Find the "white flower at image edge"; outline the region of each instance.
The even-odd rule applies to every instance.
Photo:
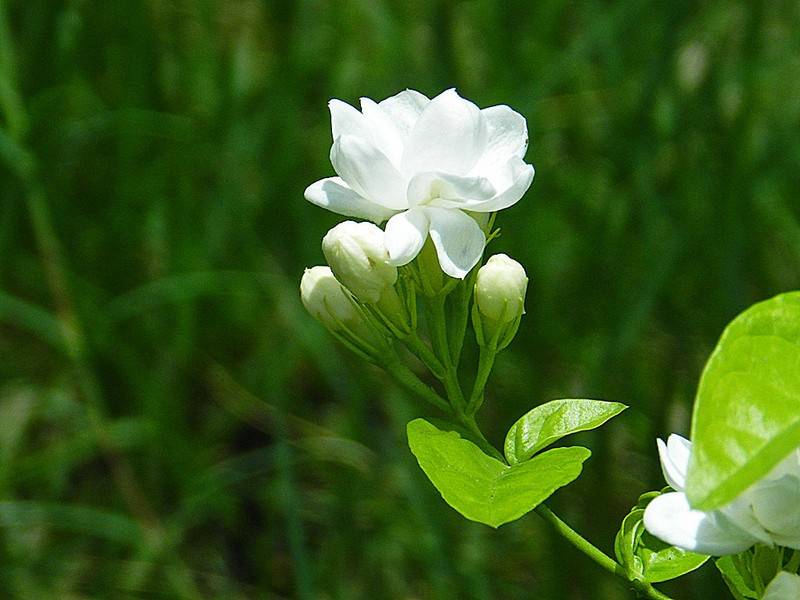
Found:
[[[786,572],[781,572],[769,583],[762,600],[796,600],[800,599],[800,576]]]
[[[673,433],[666,443],[658,439],[658,447],[662,469],[667,483],[676,491],[658,496],[647,506],[644,517],[645,528],[652,534],[670,544],[697,553],[719,556],[740,553],[757,543],[800,549],[800,451],[794,451],[768,475],[750,487],[732,502],[720,509],[706,512],[692,509],[684,492],[687,472],[691,451],[691,442]]]
[[[525,118],[504,104],[482,109],[450,89],[431,99],[410,89],[377,103],[367,98],[361,98],[361,111],[337,99],[330,101],[333,141],[330,158],[338,177],[325,178],[309,186],[304,193],[307,200],[342,215],[370,220],[378,224],[386,220],[385,239],[391,265],[406,265],[417,256],[430,233],[442,270],[452,277],[463,278],[480,259],[486,242],[483,231],[476,221],[463,211],[489,213],[513,206],[530,187],[534,174],[533,166],[522,161],[527,148],[527,127]]]

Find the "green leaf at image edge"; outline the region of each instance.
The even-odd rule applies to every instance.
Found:
[[[505,439],[504,450],[507,461],[512,465],[525,461],[544,448],[569,434],[590,430],[599,426],[628,408],[624,404],[590,399],[561,399],[551,401],[536,407],[521,417],[510,429]]]
[[[731,501],[751,485],[763,477],[794,449],[800,446],[800,292],[790,292],[755,305],[729,323],[702,374],[695,404],[692,427],[692,450],[688,473],[686,492],[692,505],[701,510],[713,510]]]
[[[531,511],[558,489],[580,476],[583,462],[592,454],[588,449],[580,447],[557,448],[541,454],[529,461],[511,467],[485,454],[474,444],[451,431],[442,431],[423,419],[416,419],[407,425],[409,445],[420,466],[447,503],[466,518],[495,527],[514,520]]]

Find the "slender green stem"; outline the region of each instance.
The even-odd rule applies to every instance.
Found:
[[[451,359],[456,368],[459,366],[469,318],[469,308],[473,290],[474,282],[478,268],[477,265],[466,278],[463,283],[458,286],[455,294],[456,298],[451,303],[451,311],[452,317],[450,321],[449,340],[449,346]]]
[[[796,573],[800,568],[800,550],[794,550],[791,557],[789,561],[783,569],[789,572]]]
[[[436,354],[444,367],[444,374],[442,380],[446,393],[455,412],[461,419],[465,409],[465,399],[459,383],[455,366],[450,356],[445,309],[445,296],[441,295],[432,299],[428,304],[429,312],[428,319],[432,345]]]
[[[545,504],[540,504],[535,510],[540,516],[553,526],[555,530],[575,547],[582,552],[607,571],[627,580],[640,596],[656,600],[671,600],[669,597],[654,588],[648,583],[638,580],[629,580],[623,567],[587,540],[556,515]]]
[[[448,414],[453,414],[450,405],[434,390],[423,382],[407,367],[398,360],[394,360],[385,365],[385,369],[403,388],[425,400],[437,408]]]
[[[474,435],[476,441],[481,449],[487,454],[499,460],[504,463],[506,462],[505,458],[502,453],[493,446],[486,438],[478,426],[474,416],[464,414],[459,416],[460,420],[470,433]]]
[[[480,349],[478,368],[475,380],[469,401],[466,408],[467,415],[475,415],[482,405],[484,398],[484,391],[495,362],[496,352],[493,346],[487,346],[483,345]]]
[[[445,373],[445,369],[441,362],[424,341],[420,338],[416,332],[413,332],[402,340],[411,352],[420,359],[425,366],[440,380],[444,378]]]

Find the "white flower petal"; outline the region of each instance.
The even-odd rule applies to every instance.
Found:
[[[413,128],[421,113],[430,102],[430,99],[418,92],[413,90],[405,90],[397,94],[378,103],[380,107],[388,116],[392,121],[400,133],[401,137],[405,138]]]
[[[800,598],[800,576],[798,575],[782,571],[770,583],[766,589],[762,600],[796,600]]]
[[[430,171],[417,174],[409,182],[407,196],[410,205],[425,204],[447,208],[451,207],[460,208],[464,203],[469,201],[478,202],[490,199],[496,194],[495,189],[487,178],[459,176],[435,171]]]
[[[480,110],[487,124],[487,146],[473,172],[482,173],[484,169],[490,168],[494,165],[506,163],[511,157],[523,158],[527,149],[528,141],[528,134],[526,121],[524,117],[506,105],[499,105]]]
[[[396,212],[369,201],[358,194],[353,190],[339,177],[330,177],[318,181],[308,186],[304,194],[305,198],[312,203],[338,214],[346,216],[366,219],[380,224]]]
[[[777,480],[763,481],[757,484],[748,493],[752,503],[752,511],[759,524],[765,528],[774,537],[779,536],[784,539],[795,540],[800,539],[800,479],[787,475]]]
[[[460,97],[453,89],[449,89],[433,99],[422,112],[407,139],[402,159],[402,171],[409,176],[422,171],[438,170],[460,175],[467,174],[485,150],[487,133],[485,121],[479,108],[471,102]]]
[[[762,543],[771,546],[774,542],[772,537],[757,520],[752,507],[752,498],[750,492],[746,492],[727,505],[719,510],[737,526]]]
[[[683,437],[676,434],[669,435],[666,445],[661,439],[657,440],[658,451],[662,469],[665,479],[670,487],[680,492],[684,491],[691,449],[691,442]]]
[[[520,200],[532,183],[535,174],[534,167],[518,158],[514,157],[505,165],[506,173],[502,176],[495,175],[492,182],[496,188],[503,190],[493,198],[481,203],[471,204],[462,208],[477,212],[495,212],[510,207]],[[501,180],[508,183],[507,187],[501,184]]]
[[[338,99],[332,99],[328,104],[331,116],[331,120],[332,136],[334,141],[342,135],[353,135],[368,140],[372,138],[363,116],[356,108]]]
[[[674,492],[658,496],[649,503],[644,513],[644,525],[649,532],[667,543],[690,551],[717,556],[737,553],[746,550],[757,541],[733,525],[718,512],[708,513],[691,509],[684,493]]]
[[[405,184],[402,177],[386,156],[371,143],[360,137],[344,134],[337,138],[331,150],[330,158],[336,172],[348,185],[362,196],[385,207],[398,210],[407,208]]]
[[[387,223],[385,230],[385,245],[389,255],[389,264],[400,266],[411,262],[417,255],[423,246],[428,234],[429,220],[424,211],[419,209],[412,209],[393,216]]]
[[[800,478],[800,449],[793,451],[768,474],[766,478],[771,479],[778,479],[787,475]]]
[[[371,133],[373,142],[390,160],[395,166],[399,167],[403,151],[403,144],[401,135],[396,126],[391,119],[378,104],[368,98],[361,98],[362,113]]]
[[[477,264],[480,259],[486,243],[485,236],[476,221],[460,210],[429,207],[423,208],[430,219],[430,235],[436,249],[441,268],[448,275],[455,278],[463,279],[472,268]]]

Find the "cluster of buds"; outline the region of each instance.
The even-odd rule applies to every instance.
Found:
[[[300,285],[301,299],[308,312],[324,325],[339,340],[362,357],[391,371],[402,360],[396,346],[403,343],[440,381],[453,376],[458,364],[471,306],[473,326],[481,355],[482,374],[470,400],[465,399],[453,409],[467,415],[474,413],[482,402],[484,386],[496,354],[510,343],[518,329],[523,315],[528,279],[523,267],[505,254],[492,255],[484,266],[476,265],[462,278],[454,278],[442,271],[433,244],[427,243],[410,263],[398,267],[392,264],[387,248],[385,231],[373,223],[345,221],[332,228],[322,239],[322,250],[328,265],[309,268],[305,271]],[[424,319],[418,319],[418,300],[425,309]],[[491,221],[483,224],[487,237],[491,239]],[[420,330],[423,322],[428,335]]]
[[[361,110],[335,99],[330,102],[332,139],[330,160],[337,176],[320,179],[305,190],[305,199],[326,209],[364,222],[344,221],[329,231],[321,243],[328,266],[308,269],[301,284],[301,297],[308,311],[353,350],[384,368],[409,388],[438,405],[449,406],[456,417],[467,424],[482,401],[484,387],[496,353],[508,345],[519,327],[528,279],[522,266],[503,254],[493,257],[480,268],[496,213],[517,203],[529,188],[534,176],[534,166],[523,162],[529,138],[525,118],[506,105],[481,108],[450,89],[431,99],[411,89],[377,102],[362,97]],[[459,362],[471,307],[480,353],[479,371],[470,397],[465,396],[458,381]],[[442,384],[448,401],[417,379],[404,363],[401,345],[417,357]]]
[[[385,356],[392,336],[402,337],[413,331],[416,315],[413,290],[399,282],[398,269],[389,263],[382,230],[373,223],[345,221],[332,228],[323,238],[321,247],[329,266],[317,266],[306,270],[301,281],[301,299],[308,312],[319,321],[349,347],[374,362]]]

